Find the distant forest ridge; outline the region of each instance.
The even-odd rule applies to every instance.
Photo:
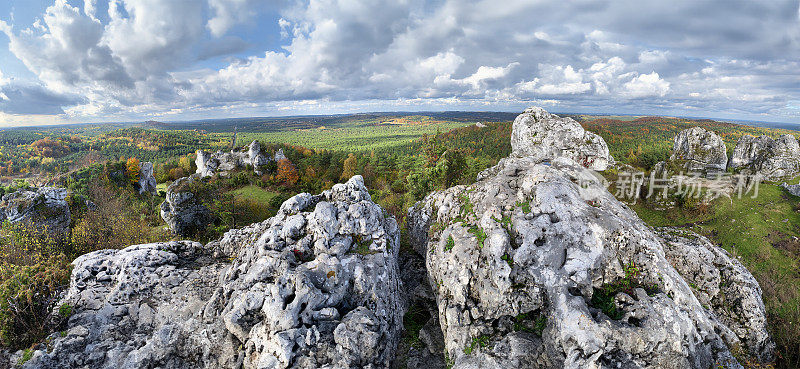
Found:
[[[272,130],[307,129],[325,126],[337,126],[348,120],[372,120],[384,118],[423,117],[453,121],[501,122],[506,121],[513,121],[520,112],[458,111],[430,112],[422,111],[418,112],[377,112],[323,115],[307,115],[268,117],[223,118],[165,122],[153,120],[142,122],[84,123],[54,125],[9,127],[0,130],[37,130],[83,126],[88,127],[102,127],[102,130],[110,130],[128,127],[139,127],[152,129],[175,130],[203,130],[209,132],[231,132],[234,127],[241,132],[262,132]],[[560,112],[554,112],[554,114],[571,117],[581,122],[596,119],[634,120],[638,118],[655,117],[674,118],[690,120],[722,122],[757,127],[800,131],[800,123],[790,123],[710,118],[706,117],[620,114]]]

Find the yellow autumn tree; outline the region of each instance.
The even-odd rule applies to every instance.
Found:
[[[140,170],[140,163],[138,159],[134,157],[132,157],[127,160],[126,167],[126,172],[127,176],[132,182],[136,182],[139,180]]]
[[[342,180],[347,180],[356,174],[357,166],[358,165],[356,156],[351,152],[344,161],[343,166],[343,171],[341,177]]]

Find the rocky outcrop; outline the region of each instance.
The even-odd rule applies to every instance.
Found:
[[[760,361],[765,362],[772,360],[771,354],[774,350],[774,344],[768,335],[765,309],[762,299],[762,292],[758,283],[742,264],[723,249],[714,245],[706,238],[690,231],[676,228],[662,228],[657,230],[658,235],[665,240],[665,255],[672,265],[692,287],[694,294],[705,308],[710,308],[716,316],[742,340],[743,346],[749,350],[748,354]]]
[[[751,174],[760,174],[765,180],[777,181],[781,179],[794,177],[800,173],[800,147],[795,137],[787,134],[776,139],[766,136],[756,137],[744,134],[737,143],[732,154],[730,166],[735,169],[739,169]]]
[[[12,223],[25,222],[30,224],[39,229],[58,235],[64,235],[69,229],[71,218],[70,209],[66,199],[68,194],[67,189],[52,187],[41,187],[30,189],[19,189],[14,192],[3,195],[0,205],[0,221],[8,221]]]
[[[519,115],[513,123],[511,139],[512,157],[528,157],[538,162],[549,161],[559,157],[567,157],[590,169],[602,171],[607,169],[614,161],[604,140],[594,133],[585,131],[578,122],[570,118],[562,118],[550,113],[539,107],[534,107],[525,110],[523,114]]]
[[[252,167],[256,174],[261,174],[261,166],[266,165],[270,160],[279,160],[265,155],[258,141],[252,141],[246,150],[225,152],[219,151],[215,153],[207,153],[202,150],[197,150],[195,163],[197,167],[196,173],[202,177],[211,176],[215,174],[226,175],[232,171],[242,169],[249,165]]]
[[[51,335],[48,346],[36,351],[23,368],[57,368],[76,367],[111,368],[388,368],[399,339],[403,313],[397,259],[399,247],[399,230],[396,222],[371,200],[359,175],[319,195],[301,194],[285,201],[276,217],[241,229],[228,231],[220,240],[206,245],[185,241],[132,246],[121,250],[104,250],[87,254],[75,260],[69,288],[62,302],[73,306],[73,314],[64,333]]]
[[[172,232],[178,235],[185,236],[194,235],[203,230],[206,226],[212,222],[213,218],[209,210],[198,196],[192,192],[192,182],[202,180],[193,176],[180,178],[174,182],[167,188],[165,201],[160,206],[160,215]]]
[[[800,197],[800,184],[794,185],[788,185],[787,183],[783,183],[782,186],[784,188],[792,195]]]
[[[674,139],[673,153],[670,158],[671,161],[680,161],[684,169],[690,172],[710,173],[726,171],[728,160],[725,143],[721,138],[714,133],[703,128],[695,127],[681,131]]]
[[[409,238],[417,251],[426,257],[427,272],[437,298],[439,321],[443,332],[446,353],[454,361],[454,368],[506,368],[510,367],[577,368],[646,367],[679,368],[740,367],[733,353],[745,352],[760,360],[771,360],[773,347],[764,328],[765,315],[758,285],[749,273],[715,245],[678,239],[664,240],[606,190],[602,180],[568,157],[555,158],[548,166],[538,156],[507,158],[479,175],[477,183],[432,193],[408,211]],[[678,270],[670,263],[680,261],[665,256],[667,250],[680,250],[696,265],[717,270],[721,283],[706,283],[700,292],[689,286],[698,277],[695,270]]]
[[[156,193],[156,189],[157,183],[153,173],[153,164],[150,162],[142,162],[140,165],[140,174],[139,179],[137,183],[137,187],[140,194],[147,192],[154,194]]]

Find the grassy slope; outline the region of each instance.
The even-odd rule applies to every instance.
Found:
[[[254,185],[250,185],[231,191],[231,193],[238,199],[247,199],[255,201],[259,203],[268,205],[273,198],[280,195],[278,193],[270,191]]]

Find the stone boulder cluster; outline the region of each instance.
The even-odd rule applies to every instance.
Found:
[[[800,147],[797,140],[794,136],[786,134],[776,139],[766,136],[755,137],[750,135],[744,135],[738,140],[729,161],[724,141],[715,133],[700,127],[695,127],[681,131],[675,138],[673,152],[669,160],[678,164],[681,169],[691,172],[707,175],[713,175],[730,169],[747,175],[758,175],[764,180],[771,181],[792,178],[800,174]],[[653,171],[660,175],[667,169],[667,162],[660,162],[655,165]]]
[[[212,176],[216,174],[225,175],[232,171],[242,169],[250,165],[256,174],[261,174],[261,167],[271,161],[278,161],[286,158],[281,149],[280,149],[272,156],[265,155],[259,142],[254,140],[247,148],[246,150],[225,152],[219,151],[215,153],[207,153],[202,150],[197,150],[195,163],[197,167],[196,173],[202,177]]]
[[[684,230],[651,228],[609,193],[593,169],[613,164],[603,140],[537,107],[528,110],[514,122],[512,138],[514,154],[479,175],[477,182],[431,193],[409,210],[407,222],[410,249],[400,253],[400,230],[396,221],[373,202],[359,175],[318,195],[303,193],[286,200],[275,217],[228,233],[207,245],[186,241],[142,245],[90,253],[75,260],[70,285],[62,301],[74,309],[63,333],[55,333],[33,351],[23,368],[458,368],[742,368],[740,361],[771,362],[774,346],[766,329],[766,316],[758,283],[737,260],[704,238]],[[429,309],[415,345],[401,342],[404,312],[412,305]]]
[[[62,302],[74,307],[65,332],[52,335],[47,346],[35,351],[22,368],[325,368],[385,368],[390,366],[401,334],[403,310],[398,269],[399,229],[396,221],[371,200],[360,176],[319,195],[300,194],[286,201],[276,217],[241,229],[229,231],[220,240],[204,245],[188,241],[138,245],[119,250],[104,250],[87,254],[75,260],[70,286]]]
[[[0,203],[0,222],[7,221],[14,223],[21,222],[28,223],[37,228],[59,236],[63,235],[69,230],[71,219],[70,207],[67,201],[68,189],[53,187],[40,187],[29,189],[20,189],[2,196]]]
[[[754,137],[746,134],[740,138],[732,154],[730,167],[734,169],[740,169],[750,174],[760,174],[765,180],[775,181],[785,178],[790,178],[800,174],[800,147],[795,137],[787,134],[776,139],[766,136]]]

